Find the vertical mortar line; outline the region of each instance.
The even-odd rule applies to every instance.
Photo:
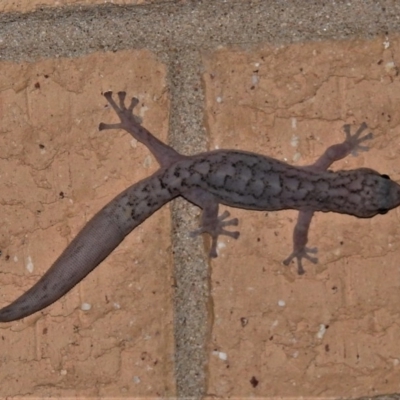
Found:
[[[202,236],[195,239],[190,237],[189,232],[198,227],[200,209],[180,198],[172,203],[172,241],[175,269],[174,320],[175,355],[175,370],[177,394],[178,398],[185,397],[200,399],[206,394],[207,386],[207,378],[206,369],[208,358],[208,340],[210,328],[209,306],[210,302],[209,265],[204,249]],[[201,74],[202,62],[200,53],[195,50],[183,50],[169,55],[169,81],[171,93],[170,143],[174,148],[186,155],[194,154],[206,150],[206,137],[203,121],[204,97]]]

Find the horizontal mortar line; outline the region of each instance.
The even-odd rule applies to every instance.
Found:
[[[43,7],[30,13],[0,13],[0,59],[33,59],[37,57],[76,56],[99,50],[109,50],[113,51],[132,48],[148,48],[155,51],[171,51],[171,45],[188,49],[211,48],[222,44],[237,45],[269,41],[287,43],[304,40],[341,39],[357,36],[372,37],[380,33],[399,31],[400,27],[397,18],[400,13],[400,3],[395,3],[390,5],[372,0],[363,1],[364,9],[368,10],[361,20],[357,14],[351,12],[352,7],[346,2],[339,2],[316,5],[315,24],[307,24],[303,22],[310,18],[308,2],[288,0],[283,8],[281,0],[261,1],[250,1],[197,0],[185,3],[170,2],[142,5],[116,5],[110,4],[86,6]],[[342,15],[340,24],[335,22],[335,18],[331,18],[332,13]],[[188,35],[188,25],[193,31],[193,36]]]

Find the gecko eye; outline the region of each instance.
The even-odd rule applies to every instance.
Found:
[[[380,209],[379,208],[378,213],[382,215],[385,214],[390,210],[387,209]]]
[[[390,181],[390,176],[386,174],[382,174],[381,177],[385,179],[389,179]]]

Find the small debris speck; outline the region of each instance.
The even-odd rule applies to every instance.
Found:
[[[284,300],[279,300],[278,302],[278,306],[283,307],[287,304],[286,303]]]
[[[250,380],[250,382],[253,387],[253,388],[257,387],[259,382],[257,378],[255,376],[251,376],[253,377]]]

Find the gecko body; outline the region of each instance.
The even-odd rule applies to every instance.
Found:
[[[366,168],[334,172],[327,169],[333,162],[359,150],[368,150],[361,143],[371,138],[371,134],[360,136],[367,126],[363,123],[353,136],[348,125],[343,126],[347,138],[343,143],[329,147],[315,163],[309,166],[297,167],[269,157],[249,152],[234,150],[218,150],[190,156],[183,156],[156,138],[139,123],[132,111],[139,101],[133,98],[129,107],[125,107],[125,92],[118,92],[119,105],[113,100],[111,91],[103,94],[122,122],[116,124],[100,124],[99,129],[124,129],[149,148],[159,163],[161,168],[153,174],[128,188],[112,200],[91,219],[38,282],[13,302],[0,310],[0,322],[13,321],[30,315],[53,303],[69,291],[108,256],[131,231],[161,207],[176,197],[181,196],[203,209],[200,226],[192,235],[207,233],[212,237],[210,256],[217,257],[217,240],[219,235],[224,235],[237,239],[240,232],[224,229],[239,224],[236,218],[230,219],[227,211],[218,216],[219,204],[248,209],[270,211],[289,209],[300,210],[293,236],[293,251],[284,262],[287,266],[293,259],[297,260],[298,274],[304,273],[302,262],[303,257],[314,263],[318,260],[312,255],[317,250],[306,247],[309,228],[314,211],[343,213],[361,217],[371,217],[379,213],[384,213],[400,205],[400,186],[387,176]]]

